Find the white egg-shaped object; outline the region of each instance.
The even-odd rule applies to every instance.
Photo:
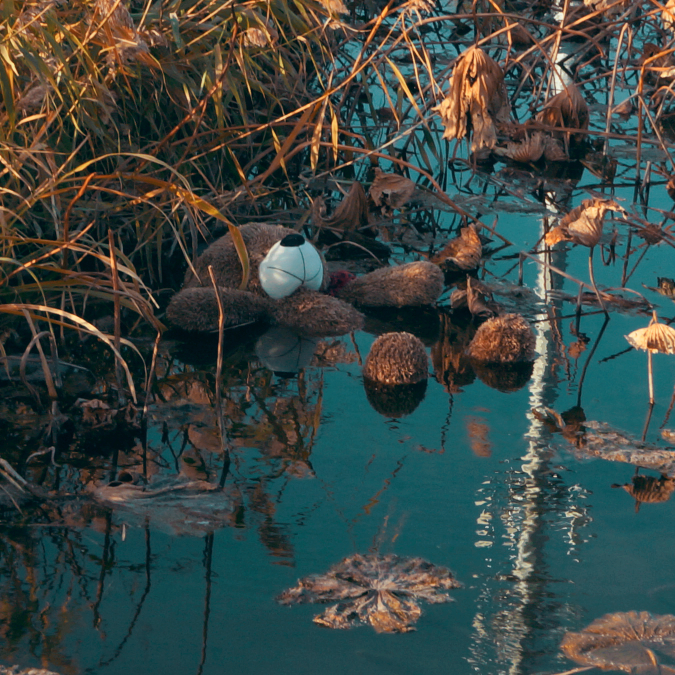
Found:
[[[323,265],[321,257],[315,247],[300,234],[293,234],[285,237],[271,248],[259,266],[259,277],[262,288],[272,299],[279,299],[288,296],[301,286],[314,290],[319,290],[323,281]]]

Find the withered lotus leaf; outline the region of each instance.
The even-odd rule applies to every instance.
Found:
[[[355,554],[344,559],[323,575],[311,575],[300,580],[297,586],[283,592],[276,600],[282,604],[326,603],[333,602],[338,603],[314,618],[314,622],[331,628],[346,629],[362,623],[369,623],[378,632],[393,633],[415,630],[412,626],[420,617],[421,611],[417,601],[422,600],[433,603],[443,603],[452,600],[445,591],[462,586],[447,568],[436,566],[419,558],[402,558],[393,554],[383,555],[377,554],[365,555]]]
[[[467,124],[470,119],[473,131],[471,149],[474,152],[484,147],[490,149],[496,145],[496,133],[495,122],[507,122],[510,114],[510,106],[504,83],[504,76],[501,67],[488,55],[478,47],[470,47],[457,59],[450,81],[450,90],[446,98],[435,109],[440,115],[445,128],[444,139],[463,139],[467,132]]]
[[[448,242],[444,248],[437,254],[431,258],[431,262],[445,266],[452,262],[459,270],[465,271],[474,269],[478,267],[482,254],[482,244],[479,236],[474,228],[470,226],[460,230],[460,235]]]
[[[675,354],[675,329],[665,324],[659,323],[655,311],[648,327],[635,330],[626,336],[627,341],[635,348],[656,353]]]
[[[623,211],[622,207],[612,200],[598,199],[583,200],[580,205],[563,217],[558,225],[545,235],[545,243],[550,246],[562,241],[571,241],[575,243],[590,247],[597,245],[602,235],[605,214],[610,210]]]
[[[576,129],[587,129],[589,122],[589,108],[579,89],[571,83],[566,85],[564,90],[547,100],[543,109],[536,115],[536,120],[548,126]]]
[[[370,189],[369,194],[375,205],[382,208],[383,214],[394,208],[400,208],[406,204],[412,197],[416,188],[415,183],[411,180],[397,174],[387,174],[377,167],[374,171],[375,177]]]
[[[561,644],[562,651],[572,660],[580,664],[606,669],[620,670],[631,673],[667,675],[675,673],[675,615],[652,615],[647,612],[631,612],[608,614],[596,620],[580,632],[570,632],[565,635]]]
[[[318,227],[323,227],[333,229],[351,231],[368,225],[368,212],[367,197],[364,189],[360,181],[354,181],[348,193],[336,208],[331,217],[324,218],[322,212],[324,204],[321,196],[314,200],[312,211],[313,224]]]

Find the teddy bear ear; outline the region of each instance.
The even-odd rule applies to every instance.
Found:
[[[311,290],[319,291],[323,282],[323,263],[318,252],[310,242],[306,241],[301,234],[292,234],[285,237],[271,248],[259,266],[259,277],[262,288],[272,299],[279,299],[290,295],[298,288],[302,286]]]

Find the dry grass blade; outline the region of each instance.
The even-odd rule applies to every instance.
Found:
[[[462,139],[466,134],[470,124],[473,131],[471,148],[474,152],[482,148],[492,149],[496,143],[496,123],[509,121],[510,107],[504,83],[503,69],[479,47],[471,47],[458,57],[450,81],[450,90],[447,96],[435,110],[439,113],[445,127],[444,138],[451,139]]]

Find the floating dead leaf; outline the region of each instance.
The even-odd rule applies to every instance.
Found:
[[[666,448],[641,441],[624,432],[615,429],[604,423],[593,421],[589,421],[584,424],[586,432],[584,439],[583,446],[578,449],[579,453],[587,457],[595,457],[609,461],[622,462],[647,469],[652,469],[667,477],[675,477],[675,452]]]
[[[375,205],[381,207],[383,214],[391,214],[394,208],[402,208],[412,197],[416,188],[415,183],[409,179],[397,174],[385,174],[380,168],[374,168],[375,178],[370,189],[369,194]]]
[[[479,236],[473,227],[469,226],[461,229],[459,236],[449,241],[443,249],[437,254],[431,258],[431,262],[435,263],[446,269],[451,269],[455,268],[462,271],[466,271],[476,269],[480,262],[482,254],[482,244]]]
[[[644,675],[663,675],[675,673],[675,615],[652,615],[647,612],[631,612],[608,614],[594,621],[579,633],[571,632],[565,635],[561,644],[561,650],[572,660],[580,664],[608,670],[617,670]]]
[[[627,118],[634,113],[634,107],[633,102],[631,98],[627,98],[612,109],[613,114],[619,115],[620,117]]]
[[[589,110],[585,100],[579,90],[573,83],[565,85],[565,90],[550,98],[544,105],[543,109],[535,116],[537,121],[548,126],[576,129],[587,129],[589,122]]]
[[[368,623],[379,633],[410,632],[422,613],[417,600],[425,600],[432,603],[443,603],[451,600],[446,591],[462,586],[447,568],[436,566],[419,558],[404,558],[394,555],[364,555],[356,554],[344,559],[323,575],[314,575],[301,579],[296,587],[287,590],[276,599],[282,604],[326,603],[339,602],[314,618],[314,622],[330,628],[347,629],[362,623]]]
[[[466,307],[472,315],[484,319],[489,318],[498,314],[500,309],[498,304],[494,300],[492,293],[489,287],[478,280],[467,277],[465,289],[459,288],[452,293],[450,300],[452,309],[462,308]]]
[[[611,487],[621,487],[635,499],[635,511],[638,513],[641,503],[660,503],[668,501],[675,490],[675,479],[664,476],[657,478],[650,476],[637,475],[632,477],[631,483],[622,485],[614,485]]]
[[[367,197],[362,185],[359,181],[354,181],[348,193],[336,208],[332,216],[324,219],[323,212],[324,203],[322,197],[317,197],[312,206],[312,222],[317,227],[349,231],[369,226]]]
[[[561,219],[559,225],[549,231],[545,237],[545,242],[548,246],[552,246],[561,241],[571,241],[575,243],[590,247],[597,245],[602,235],[605,214],[610,210],[624,212],[624,209],[612,200],[604,199],[590,199],[582,201],[581,205],[572,210]]]
[[[450,81],[450,90],[447,97],[435,109],[440,115],[445,128],[444,139],[462,139],[466,135],[469,122],[473,131],[471,147],[472,152],[485,148],[492,149],[496,143],[496,130],[495,123],[505,123],[509,120],[510,107],[504,83],[504,76],[501,67],[480,48],[470,47],[456,61]]]

